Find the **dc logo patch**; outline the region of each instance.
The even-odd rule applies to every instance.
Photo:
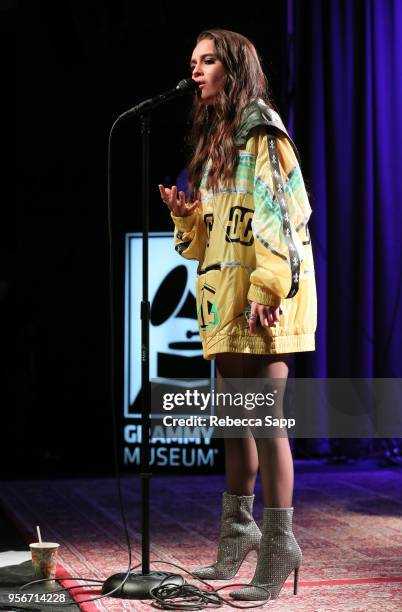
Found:
[[[226,230],[225,240],[228,242],[235,242],[245,246],[251,246],[254,241],[251,224],[253,215],[253,210],[239,206],[235,206],[230,209],[229,216],[229,221]]]

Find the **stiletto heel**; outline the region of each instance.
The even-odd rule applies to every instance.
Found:
[[[299,570],[301,568],[297,567],[294,570],[294,595],[297,595],[298,589]]]
[[[299,571],[302,559],[302,553],[293,533],[292,524],[293,508],[264,508],[264,520],[257,566],[251,583],[239,590],[230,592],[231,597],[240,600],[261,600],[266,598],[259,587],[263,587],[271,592],[269,600],[273,600],[277,598],[287,578],[294,572],[294,594],[297,594]]]

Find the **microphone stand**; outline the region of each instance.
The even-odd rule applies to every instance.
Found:
[[[149,548],[150,544],[149,531],[149,496],[150,492],[149,481],[152,475],[149,469],[150,445],[150,408],[151,392],[149,374],[149,340],[150,318],[150,305],[148,293],[148,276],[149,262],[148,253],[149,231],[149,163],[151,122],[149,114],[140,114],[142,141],[142,259],[141,345],[142,414],[141,419],[142,435],[141,448],[141,465],[140,469],[142,506],[142,571],[138,572],[122,573],[112,575],[103,584],[102,593],[106,594],[112,591],[111,596],[126,599],[153,599],[150,590],[158,585],[167,578],[166,583],[180,585],[184,583],[183,577],[179,574],[159,571],[150,571],[149,562]],[[134,114],[129,111],[121,116],[118,120],[129,113]],[[143,108],[140,104],[139,112],[143,113]],[[150,110],[149,106],[146,111]]]

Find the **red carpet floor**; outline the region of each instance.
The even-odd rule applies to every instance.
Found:
[[[290,581],[284,588],[278,600],[265,605],[264,609],[292,612],[380,612],[402,611],[402,473],[399,469],[362,470],[325,468],[315,471],[297,468],[294,504],[294,530],[303,552],[298,596],[293,596]],[[40,524],[45,538],[61,543],[59,575],[104,579],[113,573],[126,571],[127,555],[119,511],[115,481],[104,480],[22,481],[1,483],[0,503],[29,541],[34,539],[35,525]],[[221,491],[225,489],[223,476],[160,476],[151,478],[151,558],[171,561],[189,569],[214,560],[219,523]],[[135,476],[123,480],[124,496],[133,551],[133,564],[140,562],[141,543],[140,524],[141,499],[139,478]],[[150,603],[108,598],[79,606],[84,611],[154,610]],[[249,556],[233,582],[246,582],[253,574],[255,557]],[[257,522],[261,522],[262,512],[261,493],[257,487],[255,514]],[[74,594],[77,601],[92,595],[88,588]],[[228,610],[230,606],[225,605],[219,609]]]

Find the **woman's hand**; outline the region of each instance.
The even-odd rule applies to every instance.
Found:
[[[166,204],[173,214],[174,216],[181,217],[187,216],[191,214],[198,207],[200,203],[199,199],[195,200],[195,202],[191,204],[185,202],[185,195],[183,191],[180,191],[177,199],[177,187],[173,185],[171,189],[167,188],[166,189],[163,185],[159,185],[159,190],[161,195],[162,201]]]
[[[256,333],[257,321],[258,319],[260,322],[262,327],[267,328],[274,325],[279,322],[280,312],[280,308],[276,307],[263,305],[253,301],[251,304],[251,310],[249,320],[249,328],[252,335]]]

